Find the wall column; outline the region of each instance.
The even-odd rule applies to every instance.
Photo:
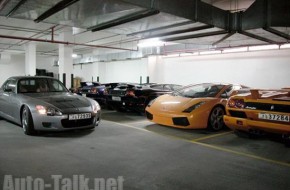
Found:
[[[69,45],[59,44],[59,78],[63,83],[63,75],[65,72],[66,76],[65,85],[68,89],[72,87],[71,84],[71,74],[73,74],[73,60],[72,56],[73,52],[73,47]],[[71,42],[73,41],[72,27],[66,27],[60,34],[60,41]]]
[[[25,44],[25,75],[31,76],[35,76],[36,74],[36,43],[34,42],[30,42]]]

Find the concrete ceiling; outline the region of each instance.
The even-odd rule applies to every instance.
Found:
[[[290,2],[286,0],[189,0],[146,0],[142,1],[136,0],[0,0],[0,52],[19,53],[24,53],[24,45],[30,41],[37,41],[37,53],[43,55],[58,56],[58,42],[60,32],[67,27],[73,27],[74,38],[72,42],[75,53],[85,56],[97,56],[102,57],[117,54],[121,55],[125,58],[130,58],[147,54],[162,54],[177,51],[199,50],[217,48],[237,47],[266,44],[280,44],[287,43],[290,38]],[[162,47],[157,50],[153,48],[148,52],[148,48],[144,51],[136,46],[140,41],[156,37],[164,42]]]

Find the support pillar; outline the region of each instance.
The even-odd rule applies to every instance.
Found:
[[[69,45],[59,44],[59,71],[60,81],[64,82],[65,80],[65,84],[64,84],[68,89],[72,87],[71,84],[71,77],[73,73],[73,60],[72,56],[73,52],[73,47]],[[66,27],[60,34],[60,41],[63,41],[72,42],[73,40],[72,28],[70,27]],[[66,76],[66,78],[65,79],[62,77]]]
[[[35,76],[36,74],[36,43],[34,42],[30,42],[25,44],[25,75],[30,76]]]

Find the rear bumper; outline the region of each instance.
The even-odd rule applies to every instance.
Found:
[[[280,124],[269,122],[259,121],[251,120],[243,118],[238,118],[225,115],[224,117],[224,121],[226,125],[230,128],[234,130],[239,130],[249,132],[252,130],[260,130],[266,132],[273,133],[290,134],[290,123]]]

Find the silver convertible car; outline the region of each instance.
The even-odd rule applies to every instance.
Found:
[[[99,124],[100,120],[100,114],[101,110],[99,105],[95,100],[87,98],[70,93],[60,81],[56,79],[48,77],[39,77],[20,76],[16,77],[11,77],[5,81],[0,90],[0,116],[6,119],[21,125],[26,135],[34,135],[38,131],[62,131],[76,129],[88,129],[93,128]]]

